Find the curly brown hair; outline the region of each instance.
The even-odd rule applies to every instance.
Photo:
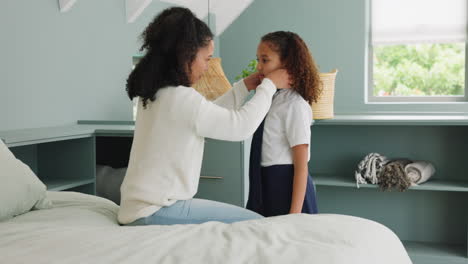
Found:
[[[322,87],[317,66],[305,42],[295,33],[287,31],[277,31],[264,35],[261,39],[262,42],[267,42],[273,50],[279,54],[281,62],[283,63],[287,71],[291,76],[293,89],[299,93],[308,103],[316,102],[322,91]]]
[[[213,34],[207,25],[199,19],[187,8],[173,7],[164,10],[158,15],[154,19],[146,28],[141,36],[143,43],[140,50],[146,52],[144,56],[138,63],[127,79],[126,90],[130,99],[136,97],[140,97],[145,108],[149,100],[154,102],[157,91],[161,88],[169,86],[191,86],[190,79],[190,65],[194,60],[199,49],[208,45],[213,38]]]

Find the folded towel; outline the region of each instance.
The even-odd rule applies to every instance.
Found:
[[[414,185],[420,184],[427,181],[429,178],[433,176],[435,172],[435,168],[434,167],[430,162],[424,161],[416,161],[414,162],[409,164],[405,166],[405,171],[407,175],[411,181]]]

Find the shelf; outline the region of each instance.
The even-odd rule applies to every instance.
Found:
[[[96,136],[133,137],[135,125],[133,121],[88,121],[79,121],[77,125],[73,125],[52,127],[26,129],[2,131],[0,131],[0,139],[9,147],[13,147],[37,144],[75,139],[86,138]]]
[[[314,125],[394,125],[417,126],[446,126],[457,125],[468,126],[468,115],[385,115],[379,114],[381,115],[335,115],[334,119],[316,120],[315,121]]]
[[[107,121],[81,120],[77,122],[80,127],[88,128],[94,131],[94,134],[97,136],[124,137],[133,137],[135,128],[134,121]]]
[[[135,121],[127,120],[129,121],[121,120],[78,120],[77,123],[79,125],[120,125],[133,126],[135,125]]]
[[[42,128],[22,129],[18,130],[0,131],[0,139],[4,141],[8,147],[12,147],[28,145],[37,144],[83,138],[92,137],[95,131],[91,128],[83,126],[73,125],[68,126],[48,127]]]
[[[84,185],[96,183],[94,179],[87,179],[83,180],[77,179],[78,180],[70,179],[42,179],[42,180],[47,187],[48,192],[49,191],[60,191],[73,188]]]
[[[403,245],[404,245],[410,257],[415,264],[421,263],[428,264],[442,264],[440,263],[449,264],[468,263],[468,259],[466,256],[466,247],[463,245],[454,245],[434,243],[423,242],[407,241],[403,241]]]
[[[433,179],[418,186],[413,186],[408,189],[411,190],[436,191],[459,192],[468,192],[468,182],[460,181],[453,181],[445,180]],[[350,177],[346,178],[341,176],[331,175],[312,175],[314,182],[317,186],[327,186],[346,187],[357,188],[357,186],[354,177]],[[372,188],[379,189],[378,185],[368,184],[360,184],[358,188]]]
[[[457,125],[468,126],[468,115],[401,115],[377,114],[349,115],[346,114],[342,115],[336,115],[331,119],[315,120],[314,125],[395,125],[418,126],[430,125],[433,126],[446,126]],[[123,121],[115,120],[117,121],[105,120],[79,120],[76,124],[83,125],[108,125],[110,128],[113,125],[121,125],[134,126],[136,121]]]
[[[133,137],[134,135],[134,127],[132,126],[125,126],[127,127],[113,128],[97,128],[95,131],[95,135],[105,137],[103,136],[110,137]]]

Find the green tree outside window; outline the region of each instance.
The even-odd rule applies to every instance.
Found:
[[[465,68],[465,43],[451,43],[449,44],[426,44],[404,45],[374,45],[373,96],[464,96]]]

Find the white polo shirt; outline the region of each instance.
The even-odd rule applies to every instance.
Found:
[[[291,89],[279,89],[273,97],[272,105],[265,119],[262,145],[261,166],[268,166],[286,164],[293,164],[293,156],[291,148],[297,145],[304,144],[310,145],[311,135],[310,129],[313,122],[313,117],[311,107],[302,97],[299,93]],[[308,159],[310,161],[310,150]]]

